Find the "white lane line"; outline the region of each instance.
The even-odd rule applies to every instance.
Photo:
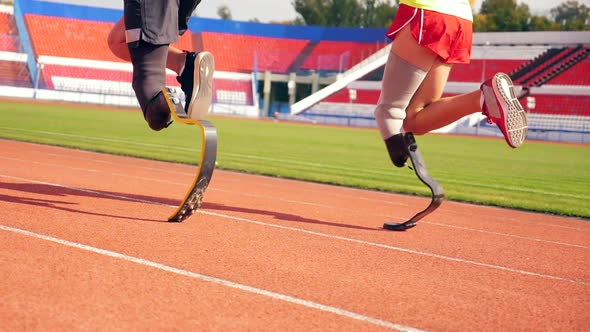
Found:
[[[95,158],[71,157],[71,149],[55,146],[42,146],[60,151],[64,154],[50,153],[44,150],[38,153],[65,158],[70,158],[119,166],[121,165],[117,163],[109,161],[99,160]],[[383,195],[383,198],[371,198],[350,194],[330,193],[330,196],[346,199],[351,199],[360,200],[382,204],[384,199],[389,199],[395,194],[390,193],[372,192],[372,194],[379,195]],[[556,228],[584,231],[580,228],[537,221],[524,221],[529,224],[540,225]],[[168,167],[158,168],[142,166],[134,166],[134,168],[149,170],[157,170],[160,172],[166,172],[194,176],[189,172],[184,172],[168,171]],[[81,150],[75,151],[82,154],[126,158],[129,158],[122,156],[115,156],[96,152]],[[450,215],[472,216],[471,214],[455,210],[448,211],[443,209],[439,213]],[[523,222],[520,218],[503,216],[501,221],[508,222]],[[325,190],[306,188],[299,190],[303,192],[318,193],[325,194]],[[234,173],[235,176],[256,177],[267,179],[269,177],[260,175]],[[453,225],[423,221],[422,223],[435,225],[441,227],[453,228]],[[275,184],[260,182],[259,187],[276,188],[282,187]],[[409,204],[393,201],[388,201],[388,206],[409,206]],[[482,213],[478,213],[479,217],[497,220],[497,216]],[[463,227],[463,230],[478,232],[486,232],[475,228]],[[404,218],[396,217],[389,215],[376,215],[392,219],[404,220]],[[318,204],[302,201],[295,201],[293,202],[308,205]],[[328,184],[311,183],[310,185],[317,186],[333,186]],[[468,203],[452,202],[447,202],[446,205],[455,204],[461,204],[468,205]],[[38,146],[40,144],[26,142],[20,143]],[[362,191],[361,189],[355,188],[346,188],[352,191]],[[150,160],[150,162],[159,163],[164,163],[166,162]],[[503,209],[495,207],[487,207],[487,209]],[[162,181],[151,179],[153,181],[167,183],[167,181]],[[229,180],[225,179],[229,182],[237,182],[240,180]],[[295,181],[297,180],[279,179],[282,181]],[[533,241],[545,241],[533,238],[532,238]],[[31,161],[21,159],[22,163]],[[15,158],[7,158],[5,159],[20,160]],[[212,190],[221,190],[213,187]],[[60,165],[60,167],[68,167],[66,166]],[[510,236],[508,233],[504,236]],[[274,196],[269,199],[274,199]],[[172,184],[179,184],[170,182]],[[517,211],[524,213],[524,211]]]
[[[483,267],[530,276],[553,280],[563,281],[586,286],[590,286],[590,282],[555,276],[496,265],[443,255],[393,246],[384,244],[366,241],[313,231],[297,228],[267,223],[240,217],[227,215],[201,210],[200,213],[208,215],[231,219],[242,222],[246,222],[263,226],[276,228],[328,238],[370,246],[401,252],[434,258],[438,259]]]
[[[542,243],[554,244],[558,245],[571,247],[585,249],[590,249],[590,247],[588,246],[581,245],[551,240],[547,240],[524,236],[510,234],[492,231],[483,230],[475,229],[467,227],[458,226],[433,222],[428,222],[429,224],[443,227],[463,230],[473,232],[498,236],[513,238],[521,240],[525,240],[537,242]]]
[[[555,241],[545,240],[496,232],[475,229],[432,222],[423,222],[441,227],[454,228],[469,231],[493,235],[517,238],[531,241],[548,243],[580,248],[590,249],[590,247]],[[162,180],[137,176],[121,173],[110,173],[111,176],[121,176],[123,177],[168,184],[172,185],[185,186],[184,183],[173,182],[168,180]],[[271,200],[303,205],[313,206],[332,209],[336,209],[339,207],[317,203],[294,200],[282,199],[284,198],[270,197]],[[30,163],[48,166],[52,166],[57,167],[88,172],[104,173],[104,171],[100,170],[67,166],[61,164],[57,164],[33,161],[30,161]],[[403,218],[380,214],[376,214],[376,216],[383,217],[388,217],[389,219],[406,220]],[[256,198],[266,198],[267,196],[252,194],[241,194],[245,196]],[[22,159],[6,157],[0,157],[0,159],[24,162]],[[211,190],[233,194],[234,191],[215,188]]]
[[[194,151],[191,149],[182,147],[132,141],[113,138],[109,138],[45,131],[0,126],[0,129],[27,132],[46,135],[60,136],[67,137],[124,144],[128,146],[131,145],[167,149],[165,150]],[[482,188],[501,189],[527,193],[534,193],[560,197],[567,197],[583,199],[590,199],[590,196],[583,194],[559,193],[561,192],[539,190],[531,188],[525,188],[502,185],[497,185],[445,178],[443,175],[437,179],[441,182],[449,182]],[[285,163],[307,167],[316,167],[326,169],[331,169],[346,172],[358,173],[358,169],[353,167],[337,166],[327,164],[307,162],[296,159],[267,157],[265,156],[254,156],[245,154],[223,153],[227,157],[233,157],[241,159],[249,159],[264,160],[275,163]],[[370,174],[394,176],[400,176],[396,173],[393,173],[387,170],[371,169],[364,169],[363,171]]]
[[[554,244],[584,249],[590,249],[590,247],[556,241],[546,240],[497,232],[481,230],[471,228],[431,222],[423,222],[442,227],[458,229],[485,234],[508,237],[544,243]],[[174,182],[167,180],[162,180],[136,176],[120,173],[110,173],[111,176],[119,176],[147,181],[151,181],[170,185],[187,186],[183,183]],[[295,204],[313,206],[329,209],[338,209],[338,208],[330,205],[294,200],[282,199],[284,198],[270,197],[271,200]],[[33,161],[30,163],[52,166],[75,170],[82,170],[88,172],[94,172],[101,173],[103,171],[84,168],[78,168],[67,166]],[[243,193],[240,195],[255,198],[268,198],[267,196],[252,194],[247,194]],[[231,190],[226,190],[214,188],[211,190],[230,194],[234,194],[235,192]],[[385,217],[392,219],[405,220],[404,218],[387,216],[380,214],[376,214],[376,216]],[[0,157],[0,159],[22,161],[22,160],[14,158]],[[116,198],[122,198],[112,194],[102,193],[102,195],[109,196]],[[137,200],[140,202],[151,204],[154,202],[152,201]],[[45,184],[53,186],[58,186],[60,185],[44,183]],[[11,178],[8,176],[0,175],[0,177],[4,177]],[[84,191],[85,189],[78,188],[77,190]],[[32,181],[28,179],[23,179],[21,180]],[[12,178],[16,180],[18,178]]]
[[[370,194],[381,195],[384,197],[376,198],[364,197],[352,194],[345,194],[330,192],[328,195],[339,198],[360,200],[382,204],[389,206],[411,206],[409,204],[389,200],[385,202],[384,199],[390,199],[393,193],[387,193],[374,191]],[[50,155],[55,157],[75,159],[98,163],[114,165],[120,168],[120,164],[111,161],[99,160],[94,157],[90,158],[71,156],[71,149],[55,146],[43,146],[46,148],[51,148],[63,152],[63,154],[52,153],[45,151],[39,151],[40,154]],[[505,222],[521,222],[532,223],[535,225],[542,225],[557,228],[576,230],[583,231],[580,228],[537,221],[524,221],[519,218],[503,216],[501,219],[494,215],[479,213],[479,217],[484,218],[488,218]],[[168,167],[161,168],[134,165],[133,168],[162,172],[185,175],[193,177],[194,173],[168,170]],[[115,156],[91,151],[77,150],[78,153],[93,155],[126,158],[131,157],[119,156]],[[448,211],[443,209],[439,213],[454,215],[471,216],[471,214],[455,210]],[[313,193],[320,193],[326,196],[326,191],[321,189],[302,188],[298,191]],[[269,183],[266,181],[260,181],[258,186],[272,189],[281,187],[273,183]],[[279,179],[282,181],[292,181],[315,186],[325,186],[332,187],[332,185],[317,183],[308,183],[290,179]],[[234,176],[255,177],[268,180],[268,176],[249,174],[233,173]],[[454,228],[452,225],[422,221],[426,224],[434,224],[438,226]],[[317,203],[298,200],[291,202],[306,205],[313,205]],[[447,202],[446,205],[469,205],[469,203],[453,202]],[[377,215],[391,219],[405,220],[403,218],[397,217],[393,217],[389,215]],[[470,230],[476,232],[486,232],[481,230],[467,227],[462,227],[463,230]],[[345,188],[354,192],[366,192],[366,190],[355,188]],[[164,183],[179,184],[166,181],[152,179],[150,180]],[[19,160],[22,162],[30,162],[29,160],[25,160],[14,158],[5,158],[12,160]],[[35,143],[22,142],[20,143],[36,146],[40,145]],[[488,206],[487,209],[495,209],[502,210],[502,208]],[[165,163],[165,162],[154,160],[149,160],[149,162],[158,163]],[[239,182],[239,180],[234,180],[224,179],[224,181],[231,182]],[[133,176],[125,174],[115,174],[122,175],[133,178]],[[210,190],[221,191],[221,189],[213,188]],[[544,241],[538,239],[532,238],[533,241]],[[271,201],[277,197],[270,197]],[[59,165],[59,167],[68,167],[63,165]],[[518,212],[527,213],[523,211],[516,211]],[[505,236],[510,236],[510,234],[505,234]],[[277,179],[270,177],[270,179]]]
[[[163,179],[148,178],[124,173],[112,173],[99,169],[67,166],[67,165],[27,160],[19,158],[5,157],[0,156],[0,160],[9,160],[18,162],[76,170],[80,170],[86,172],[103,173],[107,173],[111,176],[119,176],[127,178],[161,183],[184,187],[186,184]],[[521,239],[567,246],[590,249],[590,247],[556,241],[546,240],[497,232],[482,230],[475,228],[458,226],[442,223],[423,221],[423,223],[434,225],[440,227],[452,228],[492,235],[509,237]],[[270,200],[302,205],[319,207],[329,209],[348,209],[325,204],[318,203],[299,200],[292,200],[274,196],[270,197],[258,194],[248,193],[243,193],[240,195],[256,198],[265,198]],[[535,222],[535,225],[542,225],[551,227],[578,230],[583,231],[577,228],[543,222]],[[388,215],[377,213],[372,213],[376,217],[388,218],[390,221],[397,220],[402,221],[406,219],[396,216]],[[233,194],[234,190],[226,190],[218,188],[212,188],[209,190],[220,192]],[[331,194],[332,196],[358,199],[361,197],[341,194]],[[461,213],[457,211],[441,211],[441,213],[464,215],[470,215],[465,213]],[[319,190],[303,189],[307,192],[320,192]],[[380,204],[384,201],[380,200],[369,199]],[[93,159],[78,158],[90,161],[97,161]],[[511,219],[505,217],[501,219],[504,221]],[[394,205],[407,206],[407,204],[398,204]],[[190,173],[180,173],[188,176]],[[485,215],[479,214],[480,217],[486,217]],[[156,170],[156,168],[149,168],[149,170]],[[271,188],[278,186],[268,185]],[[491,216],[486,216],[492,218],[496,219]]]
[[[109,177],[113,176],[117,176],[129,179],[135,179],[143,181],[149,181],[171,185],[187,187],[186,183],[175,182],[168,180],[157,179],[144,177],[122,173],[112,172],[106,172],[100,169],[95,169],[83,167],[75,167],[52,163],[26,160],[17,158],[5,157],[0,156],[0,160],[7,160],[26,163],[65,169],[85,172],[86,173],[107,173]],[[287,203],[319,207],[330,209],[343,209],[335,206],[313,202],[294,200],[277,197],[270,197],[271,200],[283,202]],[[269,196],[247,193],[240,193],[241,196],[257,198],[266,198]],[[234,194],[236,191],[214,188],[210,190],[226,193]],[[403,220],[403,218],[394,218],[391,219],[398,219]],[[189,174],[193,177],[194,177],[194,174]],[[0,175],[1,178],[4,175]]]
[[[298,228],[280,225],[229,215],[206,211],[201,209],[196,212],[199,213],[237,221],[249,223],[257,225],[302,233],[326,238],[340,240],[384,249],[412,254],[471,265],[477,266],[524,275],[572,283],[586,286],[590,286],[590,282],[522,270],[503,266],[485,263],[449,256],[399,247],[378,243],[355,239]],[[0,177],[64,188],[71,190],[94,194],[98,196],[112,197],[114,198],[136,202],[159,205],[174,208],[178,207],[171,205],[149,200],[139,199],[122,195],[111,194],[102,192],[46,182],[3,175],[0,174]]]
[[[176,206],[171,205],[150,200],[146,200],[127,196],[123,195],[120,195],[93,190],[74,187],[66,185],[57,184],[48,182],[29,179],[18,177],[9,176],[0,174],[0,178],[5,178],[15,180],[40,184],[62,188],[70,190],[93,194],[93,195],[119,199],[124,200],[135,202],[157,205],[176,208]]]
[[[400,331],[416,332],[421,330],[411,327],[375,318],[364,315],[339,308],[271,291],[230,281],[177,268],[145,259],[127,255],[120,253],[62,239],[4,225],[0,225],[1,230],[51,242],[70,247],[125,261],[149,267],[183,276],[240,290],[246,292],[290,303],[352,319],[395,330]]]

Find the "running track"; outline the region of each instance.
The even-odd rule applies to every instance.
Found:
[[[428,204],[428,199],[301,182],[216,170],[201,211],[180,225],[162,222],[172,212],[194,177],[195,166],[179,165],[17,142],[0,139],[0,330],[109,330],[326,331],[437,330],[441,331],[590,330],[590,223],[584,220],[448,202],[414,228],[402,234],[381,230],[385,221],[403,221]]]

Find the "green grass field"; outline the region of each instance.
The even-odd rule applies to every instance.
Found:
[[[579,217],[590,218],[590,146],[527,141],[520,149],[509,149],[502,139],[432,134],[416,138],[430,172],[444,187],[447,199]],[[411,170],[394,168],[388,159],[383,143],[375,130],[307,125],[291,123],[230,118],[212,116],[209,120],[217,126],[219,143],[218,150],[218,168],[361,188],[427,196],[430,192],[417,178]],[[139,111],[119,110],[77,106],[2,101],[0,105],[0,137],[5,138],[145,158],[185,163],[196,163],[199,144],[198,128],[174,123],[169,129],[159,132],[151,132]]]

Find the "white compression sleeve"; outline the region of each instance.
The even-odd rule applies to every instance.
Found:
[[[385,68],[382,83],[381,94],[376,108],[374,113],[379,131],[383,140],[400,133],[402,128],[403,122],[406,116],[406,109],[414,95],[422,83],[426,76],[427,72],[413,65],[396,55],[392,50],[389,55]]]

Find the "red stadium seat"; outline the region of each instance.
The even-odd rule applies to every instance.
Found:
[[[590,56],[565,71],[554,78],[547,82],[547,84],[558,85],[583,85],[587,86],[590,85],[590,75],[587,74],[590,73]]]
[[[31,41],[34,51],[37,56],[41,55],[84,59],[123,62],[112,54],[107,44],[107,38],[110,31],[114,25],[113,23],[65,18],[40,15],[26,14],[25,19],[29,32]],[[181,49],[192,50],[192,33],[185,33],[174,46]]]
[[[359,104],[367,104],[376,105],[378,101],[380,94],[380,90],[364,90],[356,89],[356,98],[352,103]],[[350,97],[350,90],[347,88],[345,88],[332,95],[324,100],[326,102],[349,103],[351,102]]]
[[[4,12],[0,12],[0,34],[8,34],[12,35],[16,33],[12,27],[14,26],[13,21],[13,15],[9,13]]]
[[[307,40],[265,37],[231,34],[211,32],[203,32],[199,34],[200,38],[200,42],[204,50],[208,51],[214,54],[216,58],[216,68],[221,71],[238,72],[250,72],[254,71],[254,59],[256,59],[256,69],[259,71],[269,70],[273,72],[286,73],[291,65],[296,59],[308,43]]]
[[[535,108],[529,112],[539,114],[559,115],[582,116],[586,116],[590,117],[590,96],[575,96],[553,95],[532,95],[535,99]]]
[[[13,52],[18,52],[18,37],[17,32],[15,28],[14,19],[13,15],[5,12],[0,12],[0,51]]]
[[[302,69],[332,71],[345,71],[374,53],[386,45],[379,43],[368,43],[340,41],[320,41],[314,46],[312,51],[306,58],[301,67]]]
[[[484,60],[480,59],[472,59],[470,64],[457,64],[453,66],[448,80],[451,82],[481,82],[492,76],[498,72],[502,72],[509,73],[528,61],[527,59],[518,60],[504,59],[488,59]]]
[[[25,62],[13,61],[8,61],[0,60],[0,85],[14,86],[21,87],[25,87],[29,88],[33,86]]]

